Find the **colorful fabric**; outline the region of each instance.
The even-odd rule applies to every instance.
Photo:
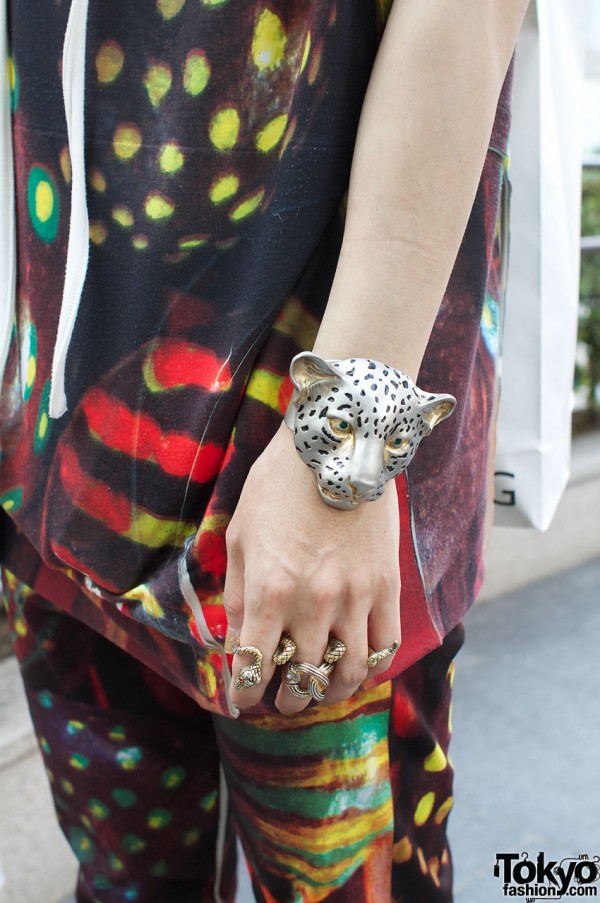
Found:
[[[269,714],[230,719],[211,715],[155,673],[3,571],[5,599],[38,740],[46,767],[60,824],[80,864],[78,903],[177,903],[235,899],[235,836],[242,842],[258,903],[343,903],[448,903],[451,899],[451,863],[445,828],[452,803],[452,768],[448,759],[450,698],[454,658],[463,641],[462,626],[449,633],[442,646],[395,679],[378,685],[369,681],[352,699],[331,707],[313,707],[293,718]]]
[[[225,532],[249,469],[280,424],[291,390],[287,372],[293,354],[311,348],[328,295],[343,231],[343,205],[360,107],[390,3],[379,0],[258,0],[158,0],[150,5],[90,3],[87,31],[86,148],[91,251],[85,288],[67,363],[68,414],[53,422],[48,416],[50,370],[64,281],[71,174],[59,73],[68,4],[12,0],[9,10],[18,237],[17,315],[1,398],[0,502],[4,511],[0,560],[57,605],[119,644],[211,710],[229,714],[222,597],[226,565]],[[422,389],[450,391],[459,401],[456,414],[437,429],[398,484],[401,525],[402,647],[390,674],[398,674],[440,643],[473,601],[482,577],[482,548],[496,379],[496,356],[501,315],[499,201],[505,183],[512,66],[502,90],[473,210],[420,374]]]

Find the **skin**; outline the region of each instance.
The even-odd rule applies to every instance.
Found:
[[[529,0],[453,0],[452,6],[442,0],[395,0],[383,37],[363,105],[352,168],[345,235],[331,294],[313,351],[325,358],[372,357],[403,370],[415,379],[468,222],[484,162],[501,88]],[[282,632],[287,629],[298,645],[295,660],[321,664],[330,632],[346,642],[348,652],[334,668],[324,702],[333,703],[349,698],[366,677],[368,646],[383,649],[400,637],[398,544],[399,530],[395,483],[390,480],[382,498],[351,511],[334,510],[320,501],[312,473],[298,458],[287,426],[282,426],[249,473],[227,535],[228,562],[224,601],[231,631],[240,636],[242,645],[256,645],[264,652],[263,679],[259,686],[231,693],[232,702],[244,711],[257,704],[276,669],[270,659]],[[279,711],[292,715],[308,705],[281,686],[276,700]],[[251,659],[234,656],[233,678]],[[381,674],[392,664],[389,658],[368,673]],[[377,318],[363,300],[377,297]]]

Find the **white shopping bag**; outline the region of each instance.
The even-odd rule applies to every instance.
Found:
[[[510,246],[501,370],[501,392],[495,465],[494,524],[504,526],[532,526],[544,531],[550,523],[569,477],[572,392],[578,312],[582,144],[582,98],[583,92],[585,0],[531,0],[516,47],[509,175],[511,185]]]

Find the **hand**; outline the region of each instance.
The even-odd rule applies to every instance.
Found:
[[[231,701],[242,710],[257,705],[276,670],[272,657],[282,633],[286,630],[298,645],[294,660],[320,665],[331,633],[346,643],[347,653],[334,667],[324,701],[332,703],[349,698],[367,677],[388,670],[391,657],[367,670],[368,647],[381,650],[400,638],[399,516],[394,480],[388,482],[383,498],[348,511],[335,510],[321,501],[312,474],[299,458],[288,429],[284,424],[250,470],[227,534],[228,563],[224,593],[224,603],[231,631],[240,636],[240,644],[256,646],[263,652],[262,681],[258,686],[237,690],[231,687]],[[304,709],[311,699],[296,698],[282,682],[275,702],[280,712],[291,714]],[[242,667],[253,663],[249,656],[234,656],[233,681]]]

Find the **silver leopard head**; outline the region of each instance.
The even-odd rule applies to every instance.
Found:
[[[383,494],[386,481],[399,475],[412,460],[421,441],[440,422],[451,414],[457,401],[452,395],[426,393],[419,389],[406,374],[378,361],[360,358],[337,361],[326,361],[309,352],[302,352],[291,361],[290,374],[294,387],[293,397],[285,417],[286,423],[294,433],[295,446],[303,461],[316,472],[318,489],[324,501],[337,508],[349,509],[364,501],[374,500]]]

